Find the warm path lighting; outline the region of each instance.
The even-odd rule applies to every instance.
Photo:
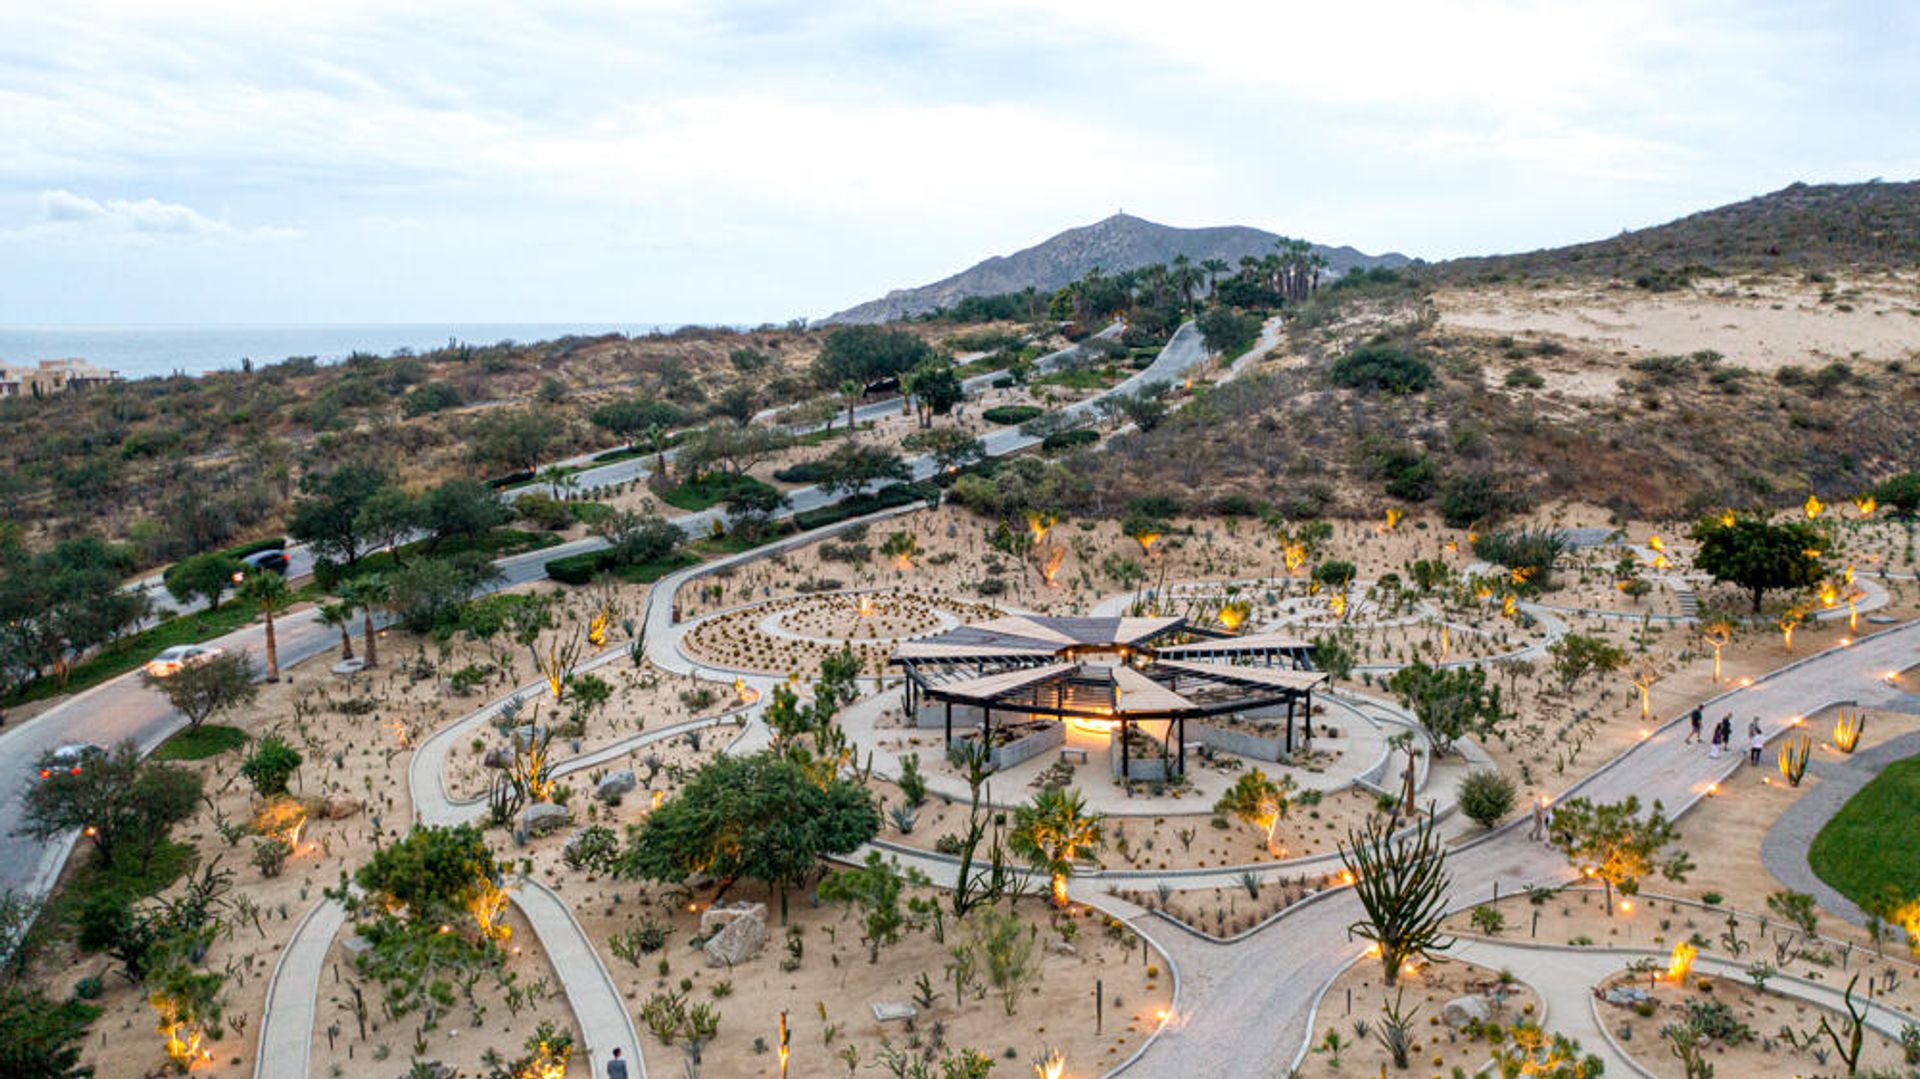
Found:
[[[1502,611],[1503,615],[1509,618],[1515,617],[1517,612],[1517,595],[1510,593],[1504,596],[1502,604]]]
[[[1396,508],[1390,508],[1385,511],[1385,526],[1384,531],[1394,531],[1404,516],[1404,511]]]
[[[596,612],[590,622],[588,630],[588,641],[597,648],[604,646],[606,642],[611,615],[610,610],[604,606]]]
[[[1853,498],[1852,502],[1862,518],[1867,518],[1872,516],[1878,507],[1877,501],[1872,495],[1858,495]]]
[[[1723,527],[1733,527],[1737,521],[1737,517],[1735,513],[1732,509],[1725,509],[1718,520]]]
[[[1683,941],[1676,944],[1673,950],[1666,976],[1677,984],[1684,983],[1691,969],[1697,954],[1697,949],[1689,943]]]
[[[1802,623],[1804,617],[1798,610],[1791,610],[1775,623],[1782,632],[1784,649],[1790,653],[1792,648],[1792,640],[1795,629]]]
[[[779,1042],[778,1055],[781,1079],[786,1079],[788,1071],[788,1063],[790,1052],[787,1019],[787,1012],[781,1011],[779,1018]]]
[[[1731,639],[1730,630],[1723,624],[1717,624],[1708,628],[1703,634],[1703,638],[1714,650],[1713,680],[1716,685],[1721,681],[1722,651]]]
[[[1441,627],[1439,649],[1439,659],[1444,662],[1450,653],[1450,637],[1448,624],[1443,623]]]
[[[1647,543],[1648,548],[1657,552],[1664,552],[1666,549],[1664,542],[1658,535],[1653,535],[1648,538]]]
[[[1153,544],[1160,538],[1161,532],[1144,530],[1135,533],[1131,536],[1141,547],[1144,555],[1151,555]]]
[[[1055,907],[1063,908],[1068,904],[1068,888],[1066,875],[1058,872],[1051,875],[1050,889]]]
[[[1641,719],[1645,720],[1650,717],[1650,687],[1659,680],[1658,672],[1648,668],[1644,668],[1634,674],[1632,682],[1639,692],[1640,710]]]
[[[1035,1063],[1034,1068],[1036,1079],[1062,1079],[1065,1073],[1065,1058],[1057,1049],[1049,1049],[1043,1057]]]
[[[1307,557],[1306,546],[1296,543],[1285,546],[1282,551],[1284,563],[1289,575],[1298,575],[1301,571]]]
[[[1810,520],[1816,519],[1821,516],[1825,509],[1825,504],[1820,501],[1816,495],[1810,493],[1803,507],[1806,517]]]
[[[1066,547],[1057,545],[1052,548],[1042,568],[1042,576],[1047,586],[1057,588],[1056,577],[1062,565],[1067,552]]]
[[[1037,545],[1045,542],[1049,533],[1057,523],[1058,519],[1056,515],[1034,511],[1030,511],[1027,516],[1027,523]]]
[[[857,613],[859,617],[871,617],[874,613],[874,609],[871,595],[863,593],[859,599]]]
[[[1221,608],[1218,617],[1219,621],[1224,628],[1230,631],[1237,630],[1244,622],[1250,612],[1250,605],[1245,601],[1235,601],[1224,604]]]

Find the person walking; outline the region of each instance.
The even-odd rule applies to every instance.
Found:
[[[1683,744],[1699,744],[1703,739],[1702,731],[1703,727],[1703,709],[1696,705],[1689,715],[1690,730]]]
[[[1750,746],[1749,750],[1750,764],[1757,767],[1760,763],[1766,740],[1761,726],[1757,718],[1750,720],[1749,733]]]
[[[611,1058],[608,1063],[606,1073],[606,1079],[629,1079],[629,1073],[627,1065],[622,1056],[622,1050],[617,1047],[612,1050]]]

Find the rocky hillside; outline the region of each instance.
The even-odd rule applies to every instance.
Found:
[[[1844,266],[1893,266],[1920,262],[1920,182],[1868,183],[1814,185],[1797,183],[1775,192],[1598,241],[1525,253],[1457,259],[1435,264],[1423,272],[1437,280],[1456,281],[1521,276],[1584,276],[1623,277],[1656,288],[1673,280],[1732,270],[1818,270]]]
[[[1125,214],[1117,214],[1091,225],[1062,232],[1036,246],[1008,255],[989,258],[958,274],[924,286],[900,290],[829,316],[825,322],[870,323],[889,321],[949,306],[966,297],[1018,292],[1029,287],[1049,293],[1097,267],[1109,273],[1155,264],[1165,264],[1181,254],[1196,262],[1217,258],[1235,266],[1241,257],[1269,255],[1282,237],[1259,229],[1236,226],[1187,229],[1163,225]],[[1410,261],[1399,253],[1371,256],[1349,247],[1331,247],[1315,244],[1312,249],[1327,260],[1333,276],[1355,268],[1402,265]]]

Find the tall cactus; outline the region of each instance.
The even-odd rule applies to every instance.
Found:
[[[1811,754],[1812,740],[1811,735],[1801,735],[1796,737],[1790,736],[1784,741],[1779,750],[1777,760],[1779,769],[1790,785],[1797,788],[1805,774]]]

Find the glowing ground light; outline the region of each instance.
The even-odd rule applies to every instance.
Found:
[[[857,613],[861,617],[870,617],[875,613],[871,596],[867,594],[862,594],[860,598]]]
[[[1810,520],[1815,519],[1822,515],[1826,507],[1815,494],[1810,494],[1803,506],[1806,517]]]
[[[1036,1079],[1062,1079],[1065,1073],[1065,1057],[1057,1050],[1049,1049],[1046,1055],[1034,1065]]]
[[[1852,500],[1855,507],[1862,517],[1871,517],[1878,507],[1877,500],[1868,494],[1860,496],[1855,496]]]
[[[1385,511],[1385,531],[1390,531],[1395,530],[1400,522],[1404,517],[1404,511],[1390,508]]]
[[[1631,900],[1622,899],[1619,903],[1619,908],[1621,912],[1630,914],[1633,910],[1634,906]]]

